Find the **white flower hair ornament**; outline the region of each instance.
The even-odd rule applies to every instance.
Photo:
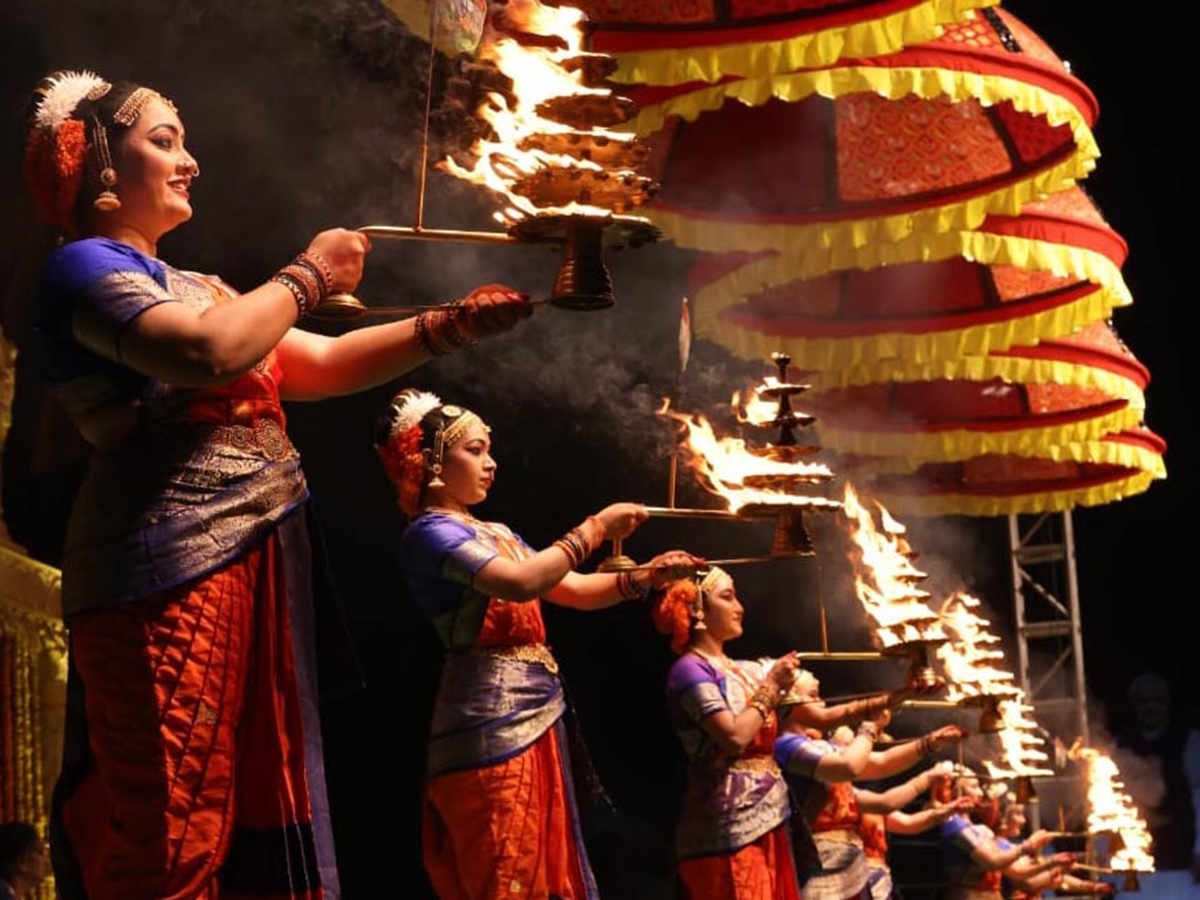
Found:
[[[85,99],[98,100],[111,90],[111,84],[93,72],[84,70],[55,73],[47,79],[48,85],[43,89],[41,99],[36,108],[34,116],[34,124],[36,128],[56,131],[69,119],[80,102]]]
[[[412,390],[403,393],[393,401],[393,408],[392,424],[390,431],[391,437],[399,434],[420,423],[427,414],[443,405],[439,397],[431,392]]]

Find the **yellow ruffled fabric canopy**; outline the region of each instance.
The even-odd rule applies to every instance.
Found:
[[[939,37],[944,26],[974,17],[977,9],[995,5],[999,0],[914,0],[908,3],[884,2],[855,4],[851,15],[819,16],[811,9],[791,3],[777,11],[757,5],[758,16],[747,14],[725,20],[715,6],[710,22],[679,22],[680,30],[671,30],[671,19],[660,16],[647,23],[643,3],[625,4],[608,0],[582,0],[594,24],[593,49],[613,54],[619,63],[613,80],[634,84],[671,85],[692,82],[714,82],[730,75],[749,76],[829,66],[843,59],[882,56]]]

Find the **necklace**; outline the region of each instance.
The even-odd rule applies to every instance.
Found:
[[[468,512],[455,510],[450,508],[435,506],[426,506],[421,514],[430,513],[435,513],[461,519],[474,524],[483,524],[476,518]]]
[[[424,509],[422,514],[431,513],[451,517],[463,522],[475,530],[477,534],[482,533],[499,542],[512,543],[513,537],[509,528],[501,523],[492,523],[480,520],[468,513],[444,507],[430,506]]]
[[[711,663],[715,667],[730,676],[736,681],[741,689],[749,696],[758,686],[754,679],[750,677],[730,658],[723,653],[716,657],[697,648],[693,647],[689,651]]]
[[[706,652],[695,647],[691,647],[688,651],[721,668],[727,668],[732,666],[732,662],[728,656],[723,653],[715,655]]]

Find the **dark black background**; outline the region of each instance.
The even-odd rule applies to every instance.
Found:
[[[162,242],[161,255],[181,267],[218,272],[240,288],[258,284],[325,226],[409,221],[425,55],[371,0],[157,3],[8,0],[0,14],[0,112],[8,139],[0,140],[0,284],[4,285],[4,329],[21,351],[16,421],[6,452],[4,502],[11,530],[36,556],[54,562],[84,448],[40,391],[36,345],[28,334],[30,287],[46,245],[35,229],[20,185],[17,123],[24,98],[40,74],[58,67],[94,67],[110,79],[129,77],[158,87],[178,103],[203,174],[192,194],[197,218]],[[1166,674],[1189,716],[1199,697],[1192,661],[1195,600],[1195,413],[1185,366],[1194,332],[1192,74],[1194,16],[1181,5],[1015,0],[1005,5],[1039,31],[1098,96],[1103,111],[1096,132],[1104,155],[1086,187],[1132,247],[1125,274],[1137,302],[1117,315],[1118,332],[1153,373],[1147,423],[1168,440],[1170,477],[1140,497],[1075,514],[1089,692],[1096,726],[1117,711],[1128,678],[1151,665]],[[463,355],[428,365],[398,383],[428,387],[480,411],[493,424],[500,480],[481,514],[513,524],[533,545],[544,545],[586,514],[615,499],[665,500],[667,432],[650,412],[672,383],[677,303],[688,255],[666,245],[613,256],[620,306],[592,316],[545,310],[516,332]],[[440,655],[432,632],[410,605],[394,563],[395,543],[403,523],[369,445],[373,422],[394,387],[289,410],[290,432],[301,451],[327,536],[333,576],[343,596],[368,677],[368,688],[325,710],[327,765],[346,896],[423,896],[418,824],[423,745]],[[620,812],[597,818],[589,846],[608,897],[671,896],[669,830],[682,780],[681,756],[664,720],[661,685],[671,656],[643,610],[632,605],[588,616],[549,610],[547,622],[595,762]],[[442,300],[494,279],[540,294],[553,276],[555,257],[537,249],[377,243],[361,293],[372,302]],[[1003,626],[1011,603],[1002,522],[952,519],[916,524],[916,541],[941,588],[967,583],[982,593]],[[813,565],[788,563],[738,574],[750,626],[737,655],[817,647]],[[648,524],[629,546],[637,557],[680,543],[712,556],[761,550],[770,530],[687,527],[659,521]],[[864,647],[866,638],[848,590],[837,535],[823,529],[823,584],[836,648]],[[752,368],[710,345],[698,344],[686,388],[693,406],[719,402]],[[488,228],[485,201],[472,190],[434,175],[427,224]],[[823,666],[827,694],[897,679],[892,669]],[[694,487],[684,484],[683,501],[701,501]]]

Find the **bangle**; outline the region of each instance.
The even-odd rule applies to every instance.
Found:
[[[304,282],[285,269],[271,277],[270,282],[282,285],[292,294],[298,310],[298,318],[304,317],[312,305],[311,294]]]
[[[583,548],[573,534],[570,532],[554,542],[554,546],[558,547],[563,550],[566,554],[572,570],[580,566],[587,557]]]
[[[593,553],[595,548],[599,542],[599,536],[594,533],[590,536],[583,531],[592,521],[594,517],[590,517],[579,525],[572,529],[569,533],[577,538],[583,549],[583,558],[585,559]]]
[[[553,544],[566,552],[573,570],[581,565],[594,551],[594,545],[588,536],[584,534],[583,527],[587,525],[591,517],[585,523],[570,530]]]
[[[332,289],[332,274],[327,264],[317,255],[303,252],[290,263],[279,270],[269,281],[285,286],[292,293],[296,303],[299,317],[302,317],[323,301]]]
[[[424,349],[434,356],[444,356],[456,350],[465,348],[474,344],[475,340],[471,333],[460,327],[457,320],[456,309],[435,309],[420,314],[416,319],[415,327],[417,340]]]
[[[297,256],[293,262],[309,267],[323,283],[323,295],[327,295],[333,291],[333,274],[331,266],[320,254],[312,251],[305,251]]]
[[[930,734],[926,734],[919,739],[917,746],[918,758],[926,758],[932,755],[935,750],[933,738]]]
[[[769,718],[772,712],[778,704],[780,699],[780,691],[766,682],[758,686],[751,696],[747,703],[747,707],[756,709],[765,721]]]
[[[621,571],[616,574],[616,588],[621,597],[626,600],[635,600],[644,599],[649,593],[648,589],[638,584],[631,571]]]

